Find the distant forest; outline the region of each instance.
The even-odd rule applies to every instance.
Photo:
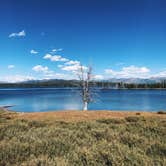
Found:
[[[75,87],[79,87],[80,82],[76,80],[45,80],[41,81],[30,81],[18,83],[0,83],[0,88],[60,88]],[[94,81],[90,83],[92,87],[107,89],[153,89],[162,88],[166,88],[166,80],[163,80],[163,81],[155,83],[129,83],[119,82],[101,81]]]

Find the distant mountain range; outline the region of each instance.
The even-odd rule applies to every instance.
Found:
[[[109,82],[116,83],[121,82],[129,84],[149,84],[160,83],[165,80],[166,80],[166,77],[152,77],[150,78],[112,78],[105,80],[96,80],[94,81],[101,82]],[[56,79],[44,79],[42,80],[31,80],[20,82],[16,82],[17,85],[17,83],[20,84],[29,84],[44,83],[51,83],[51,82],[53,83],[58,82],[56,83],[65,82],[76,82],[79,80],[72,80]],[[10,82],[0,82],[0,84],[10,84]]]
[[[108,80],[105,81],[116,82],[121,82],[131,84],[129,83],[140,84],[146,84],[159,83],[163,81],[164,80],[166,80],[166,78],[162,77],[163,78],[159,77],[153,77],[149,78],[145,78],[147,79],[143,78],[112,78]]]

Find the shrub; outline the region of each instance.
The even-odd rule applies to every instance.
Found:
[[[122,119],[115,119],[111,118],[113,119],[103,119],[95,120],[100,123],[111,124],[120,124],[126,122]]]
[[[158,111],[157,114],[166,114],[166,111]]]
[[[150,145],[150,147],[148,147],[147,151],[146,149],[146,154],[150,156],[156,157],[159,156],[163,158],[166,158],[166,145],[160,143],[157,143]]]
[[[28,126],[31,127],[42,127],[46,126],[46,123],[39,121],[28,121]]]
[[[141,119],[139,117],[135,116],[129,116],[131,117],[127,117],[124,119],[128,122],[137,122]]]

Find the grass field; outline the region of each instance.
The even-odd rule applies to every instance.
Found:
[[[15,166],[56,166],[54,165],[63,166],[102,166],[106,165],[111,166],[162,166],[166,165],[166,114],[148,113],[141,113],[103,112],[93,112],[89,113],[75,112],[52,113],[18,114],[4,111],[0,111],[0,166],[6,166],[10,165]]]

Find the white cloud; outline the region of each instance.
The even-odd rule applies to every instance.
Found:
[[[32,49],[30,52],[32,54],[38,54],[38,52],[37,51]]]
[[[159,72],[155,74],[154,73],[152,77],[166,77],[166,71],[165,70],[160,72]]]
[[[51,54],[47,54],[42,58],[45,59],[51,59],[52,55]]]
[[[97,80],[101,80],[105,78],[104,77],[103,75],[95,75],[94,74],[93,79]]]
[[[12,69],[16,67],[13,65],[8,65],[8,69]]]
[[[25,31],[23,30],[17,33],[11,33],[9,36],[9,38],[14,37],[25,37],[26,35]]]
[[[79,61],[75,61],[71,60],[67,62],[66,61],[65,65],[80,65],[80,62]]]
[[[87,68],[88,67],[81,65],[82,64],[78,61],[74,60],[68,60],[68,61],[63,64],[65,65],[58,65],[59,68],[64,71],[77,72],[79,72],[82,66],[83,70],[86,70]]]
[[[64,66],[62,65],[58,65],[59,68],[62,68]]]
[[[43,74],[41,77],[41,79],[71,79],[75,78],[75,76],[71,74],[70,75],[68,74],[61,73],[57,73],[51,70],[48,70],[50,69],[46,66],[38,65],[35,66],[31,69],[35,71],[35,72],[39,72]]]
[[[65,66],[61,67],[62,70],[69,71],[76,71],[80,69],[81,68],[80,65],[72,65],[70,66]]]
[[[68,61],[68,59],[61,57],[63,56],[57,55],[46,54],[43,58],[44,59],[48,59],[52,61],[59,62],[64,62]]]
[[[63,50],[62,48],[57,48],[59,49],[52,49],[52,52],[64,51]]]
[[[146,67],[137,67],[133,65],[132,66],[124,67],[119,71],[115,71],[111,69],[106,69],[105,72],[106,74],[110,74],[112,77],[121,78],[145,78],[151,76],[149,75],[150,73],[150,69],[149,69]]]
[[[61,70],[75,72],[79,72],[79,71],[81,68],[81,66],[83,70],[86,70],[88,68],[86,66],[82,66],[79,64],[76,64],[72,65],[63,65],[61,68],[60,66]]]
[[[47,66],[43,67],[45,66],[39,65],[37,65],[33,67],[32,70],[34,70],[36,72],[42,72],[46,73],[50,71],[49,70]]]
[[[35,78],[31,76],[17,75],[8,75],[10,76],[1,77],[0,80],[4,82],[9,82],[13,83],[16,82],[20,82],[32,80],[35,80]]]
[[[52,49],[52,52],[57,52],[57,49]]]

